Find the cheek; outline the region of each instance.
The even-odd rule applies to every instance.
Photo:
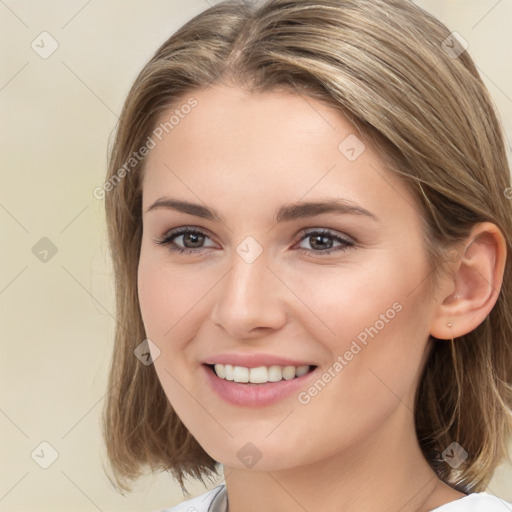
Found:
[[[145,250],[143,244],[138,269],[138,293],[141,312],[147,335],[161,341],[166,337],[171,337],[175,338],[172,332],[190,308],[195,295],[199,292],[198,287],[191,283],[188,275],[179,267],[172,267],[165,263],[165,257],[151,249]]]
[[[169,324],[164,325],[165,313],[166,310],[172,310],[172,305],[168,302],[172,300],[172,295],[169,291],[169,287],[162,281],[159,268],[148,260],[141,254],[138,270],[138,295],[141,313],[143,319],[146,335],[151,339],[155,341],[160,338],[165,329],[169,329]]]
[[[183,348],[196,336],[197,332],[207,315],[207,296],[218,280],[218,273],[196,269],[192,270],[190,266],[184,265],[169,264],[165,254],[142,249],[138,270],[138,293],[141,313],[147,337],[153,341],[159,348],[162,356],[155,363],[157,367],[165,360],[167,364],[177,369],[190,354]]]
[[[422,279],[421,256],[394,254],[386,250],[346,259],[344,263],[336,267],[311,265],[303,269],[281,267],[280,272],[283,281],[289,284],[294,293],[307,308],[301,307],[305,311],[300,316],[295,312],[302,325],[307,327],[313,337],[321,340],[337,352],[347,349],[350,341],[357,338],[362,342],[374,335],[380,338],[393,331],[395,335],[414,310],[421,316],[421,305],[424,300],[422,287],[418,286]]]
[[[192,323],[199,299],[206,292],[190,283],[190,277],[184,269],[169,266],[153,253],[142,250],[138,270],[138,291],[140,307],[146,335],[159,349],[158,357],[154,357],[154,367],[163,389],[169,401],[182,420],[188,427],[205,421],[204,411],[197,407],[197,402],[191,399],[190,391],[184,391],[193,389],[193,375],[189,374],[192,362],[187,360],[187,352],[185,348],[188,340],[194,337],[194,327]]]
[[[320,267],[307,274],[307,280],[302,282],[300,290],[293,289],[304,298],[314,315],[309,312],[301,317],[301,323],[309,332],[311,337],[324,345],[330,353],[333,365],[339,355],[343,358],[342,367],[338,365],[338,371],[334,371],[338,385],[329,386],[331,390],[326,395],[333,393],[332,399],[338,403],[347,402],[348,409],[359,408],[358,404],[376,403],[387,396],[391,400],[396,399],[389,388],[400,396],[404,396],[411,392],[422,359],[428,333],[426,288],[420,284],[424,278],[421,255],[418,250],[399,254],[381,253],[360,267],[350,266],[336,268]],[[350,394],[345,394],[348,389],[352,390]],[[360,412],[365,415],[364,406]]]

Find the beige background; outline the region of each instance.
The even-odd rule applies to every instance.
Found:
[[[124,497],[115,492],[105,476],[102,464],[104,454],[99,425],[115,323],[112,279],[105,234],[103,203],[91,193],[104,179],[108,141],[127,92],[135,76],[154,50],[185,21],[209,6],[205,0],[96,0],[40,1],[0,0],[0,226],[2,237],[0,276],[0,308],[2,331],[0,410],[1,446],[0,511],[153,511],[183,501],[180,489],[167,474],[141,479],[133,493]],[[469,42],[469,49],[490,89],[512,140],[511,0],[422,0],[417,3],[431,11]],[[512,502],[512,467],[504,465],[498,469],[488,491]],[[59,43],[56,51],[44,60],[30,45],[45,30]],[[32,249],[45,236],[56,246],[56,254],[48,253],[47,262],[39,261]],[[59,455],[46,470],[33,460],[50,462],[51,449],[41,443],[48,442]],[[189,486],[194,495],[204,492],[205,488],[198,484]]]

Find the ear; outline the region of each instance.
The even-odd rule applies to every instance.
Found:
[[[502,284],[507,252],[506,242],[502,233],[494,223],[484,222],[475,225],[463,245],[463,254],[455,261],[455,273],[444,280],[438,289],[439,304],[435,309],[431,320],[430,331],[431,336],[440,339],[449,339],[461,336],[470,332],[480,325],[485,319],[496,303]]]

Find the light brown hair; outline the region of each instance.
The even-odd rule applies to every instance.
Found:
[[[255,93],[282,88],[320,100],[349,117],[364,138],[375,144],[390,169],[401,177],[421,204],[425,249],[431,269],[428,281],[433,290],[448,261],[448,249],[467,237],[475,222],[494,222],[506,237],[507,259],[502,287],[496,304],[484,322],[468,334],[451,341],[438,340],[433,345],[417,391],[415,413],[417,435],[425,457],[442,480],[462,492],[484,491],[497,465],[507,454],[507,442],[512,432],[512,245],[512,207],[505,191],[511,185],[501,126],[489,95],[467,51],[457,56],[448,50],[456,44],[446,26],[409,0],[272,0],[258,5],[236,0],[221,2],[193,18],[164,42],[137,77],[126,99],[109,157],[105,203],[108,233],[115,275],[117,324],[107,397],[103,412],[103,435],[118,490],[128,490],[127,481],[137,478],[145,467],[170,471],[182,486],[187,475],[197,478],[214,475],[219,467],[183,425],[164,394],[153,365],[144,365],[134,355],[134,349],[146,338],[137,296],[137,271],[142,231],[142,180],[145,158],[123,173],[118,172],[146,142],[162,115],[198,90],[219,82],[233,84]],[[469,453],[465,462],[457,471],[444,461],[440,454],[455,440]]]

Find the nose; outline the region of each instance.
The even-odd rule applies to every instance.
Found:
[[[290,294],[286,287],[270,267],[264,252],[251,264],[246,261],[235,252],[233,254],[231,268],[217,286],[216,300],[211,313],[211,319],[215,325],[225,330],[228,335],[235,339],[250,339],[268,334],[274,330],[281,328],[287,322],[286,299],[286,293]]]

